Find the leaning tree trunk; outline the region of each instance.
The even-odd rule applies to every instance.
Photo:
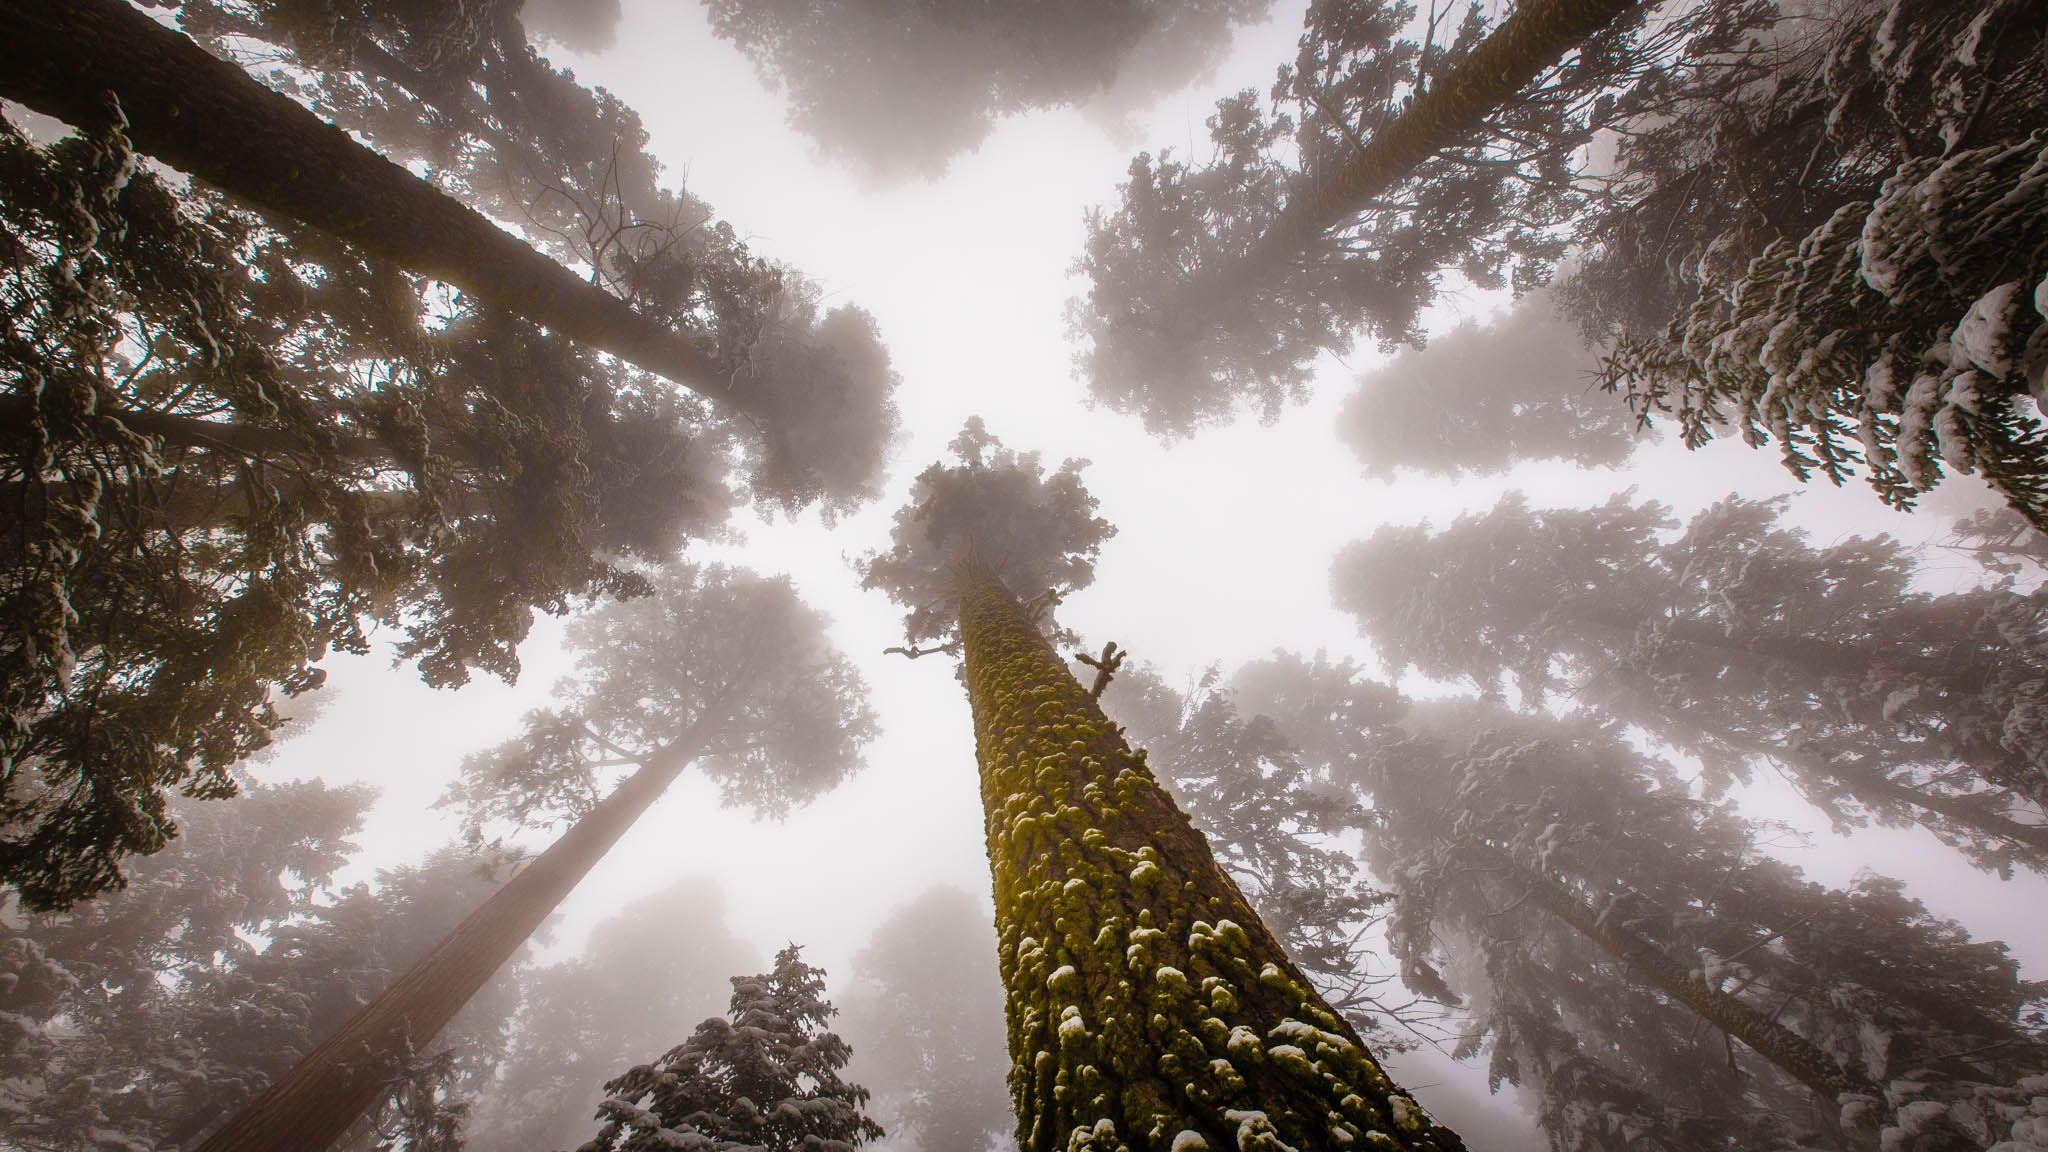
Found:
[[[301,221],[410,270],[455,285],[490,303],[720,401],[745,408],[749,398],[732,392],[710,354],[545,256],[425,181],[352,140],[351,136],[121,0],[0,0],[0,96],[74,124],[91,124],[112,114],[107,97],[113,95],[137,148],[199,178],[256,208]]]
[[[1643,0],[1523,0],[1503,23],[1390,122],[1373,133],[1363,148],[1347,163],[1291,198],[1249,251],[1220,281],[1226,283],[1256,278],[1276,267],[1291,265],[1324,234],[1359,213],[1429,159],[1481,132],[1486,119],[1580,42],[1642,4]]]
[[[1536,902],[1615,959],[1640,980],[1677,1001],[1733,1039],[1743,1043],[1831,1106],[1846,1092],[1861,1092],[1876,1096],[1875,1089],[1847,1071],[1818,1046],[1732,995],[1717,989],[1640,936],[1594,913],[1580,898],[1555,879],[1511,863],[1517,876],[1527,883]]]
[[[665,790],[693,757],[688,748],[672,747],[648,761],[523,870],[479,906],[426,955],[197,1147],[199,1152],[323,1152],[388,1091],[401,1055],[429,1043],[520,947],[604,855]]]
[[[963,575],[960,629],[975,727],[1008,1017],[1019,1144],[1025,1152],[1064,1150],[1396,1149],[1449,1152],[1464,1146],[1391,1081],[1351,1027],[1321,1000],[1218,865],[1208,845],[1064,664],[1013,596],[987,573],[972,568]]]

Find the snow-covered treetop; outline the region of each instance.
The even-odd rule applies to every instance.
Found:
[[[888,551],[869,553],[859,564],[864,587],[881,590],[906,609],[906,633],[912,644],[943,638],[955,628],[957,587],[962,567],[971,561],[1021,598],[1082,588],[1092,582],[1095,557],[1115,528],[1095,514],[1097,500],[1081,485],[1080,472],[1086,461],[1069,460],[1048,476],[1037,453],[1018,453],[1006,447],[975,416],[950,446],[960,463],[931,465],[916,479],[909,503],[897,513]]]

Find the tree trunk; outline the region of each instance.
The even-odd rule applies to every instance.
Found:
[[[541,254],[425,181],[355,142],[349,135],[121,0],[0,0],[0,95],[76,125],[108,116],[107,94],[116,97],[135,146],[261,210],[293,218],[422,275],[454,284],[479,298],[715,399],[745,409],[748,399],[731,391],[710,354]]]
[[[487,900],[383,992],[198,1146],[198,1152],[323,1152],[389,1090],[398,1055],[408,1046],[425,1047],[490,979],[693,759],[694,749],[673,746],[656,755]]]
[[[962,576],[961,636],[976,733],[1012,1058],[1011,1086],[1023,1152],[1129,1149],[1225,1152],[1239,1148],[1355,1149],[1462,1150],[1462,1143],[1391,1082],[1354,1031],[1319,998],[1214,859],[1209,846],[1070,672],[1012,595],[984,571],[970,567]]]
[[[1645,983],[1676,1000],[1735,1040],[1740,1041],[1832,1106],[1844,1092],[1864,1092],[1876,1096],[1875,1090],[1845,1069],[1814,1044],[1735,997],[1713,987],[1640,936],[1593,913],[1581,899],[1557,881],[1511,861],[1514,874],[1529,884],[1536,902],[1613,957]],[[1507,860],[1497,848],[1492,853]]]
[[[1581,41],[1641,4],[1642,0],[1524,0],[1502,24],[1389,123],[1377,131],[1349,163],[1292,197],[1243,259],[1235,273],[1220,278],[1227,283],[1260,276],[1281,265],[1293,263],[1326,232],[1354,216],[1430,158],[1480,132],[1486,117],[1512,98]]]

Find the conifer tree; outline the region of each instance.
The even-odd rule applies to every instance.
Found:
[[[0,875],[34,907],[58,907],[117,882],[121,857],[156,850],[175,830],[164,808],[169,791],[211,798],[234,792],[233,763],[268,743],[279,722],[279,698],[317,687],[327,651],[367,651],[369,622],[384,623],[431,684],[460,684],[477,668],[510,679],[535,610],[562,611],[580,599],[644,587],[617,559],[657,560],[722,519],[734,498],[721,475],[730,444],[701,411],[516,319],[461,298],[439,297],[440,318],[425,321],[431,288],[312,232],[272,224],[198,188],[177,192],[138,160],[117,124],[40,146],[0,126],[0,221],[15,256],[0,273],[15,336],[0,352],[11,384],[0,398],[0,483],[9,494],[0,517],[0,607],[9,622],[0,676],[9,722],[0,733]]]
[[[1889,538],[1853,538],[1821,548],[1778,522],[1780,503],[1727,499],[1699,515],[1679,534],[1663,507],[1621,497],[1593,509],[1532,509],[1517,496],[1435,533],[1424,527],[1389,527],[1342,553],[1332,575],[1340,607],[1354,613],[1391,663],[1498,692],[1512,685],[1527,707],[1561,686],[1579,706],[1614,717],[1700,759],[1713,782],[1741,779],[1757,763],[1774,763],[1838,824],[1917,822],[1993,870],[2048,866],[2048,831],[2030,813],[2048,782],[2039,687],[2048,675],[2048,598],[2003,586],[1936,595],[1913,590],[1911,557]]]
[[[1908,1147],[1986,1146],[2003,1137],[2029,1106],[2028,1079],[2048,1067],[2042,986],[2024,980],[2001,944],[1979,941],[1902,895],[1897,884],[1868,874],[1846,889],[1823,889],[1761,852],[1763,829],[1722,805],[1700,801],[1670,768],[1628,746],[1614,730],[1457,700],[1365,711],[1329,709],[1326,702],[1384,692],[1350,666],[1283,656],[1248,667],[1239,677],[1241,706],[1274,712],[1309,745],[1341,757],[1328,769],[1372,803],[1363,841],[1369,864],[1399,892],[1390,939],[1413,986],[1472,1005],[1466,1052],[1489,1040],[1495,1075],[1538,1093],[1540,1119],[1558,1147],[1822,1145]]]
[[[260,216],[201,186],[177,190],[138,158],[121,108],[102,107],[79,136],[43,148],[0,128],[1,223],[12,246],[0,293],[23,326],[1,355],[15,385],[0,395],[0,482],[7,485],[0,607],[11,623],[0,674],[9,723],[0,734],[0,876],[35,906],[58,907],[119,882],[121,858],[158,849],[176,829],[165,817],[166,794],[231,795],[230,765],[271,739],[278,698],[317,686],[325,653],[367,650],[369,622],[383,623],[432,684],[460,685],[477,669],[510,679],[535,612],[644,588],[616,559],[665,560],[686,537],[711,531],[737,499],[788,512],[816,502],[829,517],[871,496],[894,424],[892,371],[864,313],[821,307],[814,286],[752,257],[701,203],[662,188],[632,112],[532,60],[493,111],[492,138],[534,141],[532,153],[464,164],[451,189],[502,212],[538,185],[563,188],[560,212],[527,219],[530,236],[578,235],[551,248],[677,336],[712,350],[720,379],[749,381],[765,405],[748,416],[686,396],[639,370],[290,220]],[[279,31],[271,22],[237,23],[197,2],[180,13],[226,41]],[[300,74],[329,108],[356,109],[326,71]],[[176,35],[119,4],[151,36]]]
[[[185,837],[139,866],[128,888],[67,912],[8,917],[0,942],[12,979],[0,979],[0,1014],[19,1030],[0,1065],[7,1133],[31,1146],[58,1148],[183,1148],[288,1067],[431,944],[497,884],[485,859],[467,852],[438,853],[420,865],[383,870],[372,885],[333,884],[370,797],[358,790],[297,783],[253,788],[238,805],[192,805]],[[494,989],[451,1028],[445,1049],[419,1053],[415,1068],[449,1107],[495,1067],[507,989]],[[364,1148],[386,1147],[425,1117],[387,1092],[355,1137]]]
[[[775,815],[837,783],[854,769],[874,726],[859,677],[823,637],[824,619],[801,603],[789,583],[725,569],[675,565],[657,575],[652,596],[608,605],[578,623],[570,641],[583,653],[580,673],[558,691],[569,707],[534,713],[521,737],[466,764],[467,779],[457,794],[476,828],[498,816],[525,823],[572,819],[567,831],[411,967],[200,1146],[203,1152],[244,1152],[281,1147],[325,1147],[359,1118],[389,1076],[377,1063],[426,1047],[685,768],[694,765],[720,782],[726,800]],[[606,793],[603,776],[628,765],[633,773]]]
[[[1358,827],[1362,817],[1349,791],[1320,765],[1311,763],[1270,717],[1242,714],[1212,668],[1185,695],[1167,686],[1149,667],[1120,672],[1103,695],[1104,707],[1132,744],[1144,747],[1160,780],[1212,845],[1219,861],[1326,1001],[1381,1050],[1405,1050],[1434,1023],[1424,1008],[1389,995],[1393,974],[1376,967],[1378,958],[1365,938],[1384,915],[1385,895],[1362,881],[1352,854],[1334,839]]]
[[[1421,341],[1417,318],[1447,268],[1484,284],[1536,285],[1563,250],[1556,232],[1573,201],[1573,154],[1605,120],[1607,97],[1692,40],[1691,19],[1646,35],[1634,0],[1526,0],[1495,28],[1473,7],[1446,45],[1404,38],[1416,8],[1396,0],[1318,0],[1308,12],[1297,58],[1274,85],[1273,103],[1290,110],[1268,117],[1251,90],[1223,100],[1208,123],[1215,156],[1209,163],[1142,154],[1133,160],[1118,209],[1091,214],[1081,269],[1092,283],[1072,313],[1084,347],[1078,358],[1094,396],[1165,436],[1185,435],[1247,407],[1269,418],[1305,395],[1310,363],[1321,351],[1344,351],[1355,334],[1369,332],[1383,344]]]
[[[884,1134],[863,1112],[869,1093],[839,1077],[851,1054],[845,1042],[825,1027],[835,1010],[824,997],[824,972],[803,962],[794,943],[778,953],[771,972],[734,978],[728,1018],[709,1018],[686,1041],[651,1064],[637,1066],[606,1085],[611,1095],[598,1110],[602,1129],[580,1152],[654,1152],[670,1148],[762,1149],[766,1152],[846,1152]]]
[[[1026,1150],[1074,1149],[1382,1146],[1423,1149],[1460,1149],[1462,1143],[1391,1082],[1351,1026],[1322,1001],[1217,862],[1208,845],[1053,650],[1043,613],[1059,595],[1090,582],[1099,545],[1110,533],[1071,461],[1049,477],[1036,456],[1004,449],[975,419],[953,444],[960,463],[928,467],[896,521],[890,549],[864,559],[864,581],[904,606],[909,652],[959,651],[974,717],[1007,1008],[1018,1143]]]
[[[1759,35],[1666,72],[1641,94],[1647,115],[1637,116],[1626,98],[1616,112],[1641,127],[1623,139],[1605,193],[1575,229],[1589,256],[1568,292],[1588,325],[1627,335],[1610,362],[1610,382],[1641,415],[1670,417],[1691,445],[1734,432],[1754,447],[1774,441],[1787,468],[1802,479],[1818,473],[1838,483],[1861,471],[1886,502],[1906,508],[1950,470],[1980,475],[2039,530],[2048,530],[2048,437],[2033,406],[2048,372],[2048,211],[2033,192],[2048,164],[2048,62],[2040,52],[2048,20],[2038,5],[1991,0],[1943,4],[1897,1],[1845,6],[1772,5]]]

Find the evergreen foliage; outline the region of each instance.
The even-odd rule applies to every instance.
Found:
[[[10,254],[0,284],[10,323],[0,478],[9,488],[0,601],[10,632],[0,655],[0,878],[34,907],[61,907],[119,882],[122,858],[156,850],[174,833],[166,798],[232,794],[231,765],[272,738],[279,697],[318,686],[325,653],[367,651],[369,624],[385,625],[432,684],[460,685],[477,669],[510,679],[536,609],[559,614],[597,597],[646,590],[624,560],[660,561],[717,527],[737,499],[768,509],[845,511],[871,496],[894,428],[893,373],[864,313],[822,309],[815,287],[753,258],[700,202],[660,187],[637,116],[534,57],[512,23],[491,33],[442,25],[418,6],[377,6],[310,24],[296,5],[189,3],[179,10],[184,26],[214,45],[297,63],[270,78],[401,154],[451,160],[437,171],[449,189],[504,215],[705,356],[722,382],[747,381],[748,413],[707,405],[634,368],[332,238],[252,212],[198,186],[174,188],[139,160],[118,105],[101,108],[79,135],[43,147],[0,125],[0,225]],[[353,69],[417,33],[417,52],[450,67],[462,59],[497,86],[489,113],[456,75],[431,88],[456,111],[438,119],[398,81]]]
[[[1660,76],[1640,132],[1623,139],[1608,195],[1577,231],[1591,251],[1571,295],[1590,324],[1633,333],[1610,361],[1611,382],[1644,417],[1669,414],[1691,445],[1734,429],[1752,446],[1775,440],[1786,466],[1802,479],[1817,473],[1838,483],[1861,470],[1886,502],[1907,508],[1949,470],[1979,474],[2037,527],[2048,531],[2048,459],[2038,409],[2048,354],[2048,218],[2037,191],[2048,176],[2047,12],[2013,0],[1945,4],[1892,0],[1882,4],[1771,6],[1738,51]]]
[[[779,951],[771,972],[734,979],[728,1018],[703,1021],[687,1041],[651,1064],[638,1065],[605,1086],[611,1096],[599,1107],[600,1133],[581,1147],[581,1152],[646,1152],[678,1148],[717,1152],[763,1149],[767,1152],[846,1152],[884,1134],[863,1112],[869,1093],[839,1076],[851,1053],[845,1042],[825,1027],[835,1010],[824,998],[824,972],[802,962],[797,945]]]
[[[1769,828],[1699,796],[1671,767],[1635,749],[1614,726],[1454,699],[1407,707],[1351,665],[1284,655],[1248,666],[1232,681],[1240,708],[1270,713],[1370,808],[1362,840],[1368,865],[1397,895],[1388,938],[1410,987],[1464,1007],[1463,1056],[1488,1051],[1493,1079],[1529,1090],[1554,1148],[1862,1147],[1881,1139],[1887,1148],[1984,1147],[2011,1136],[2039,1089],[2025,1087],[2048,1066],[2048,1000],[1997,943],[1982,942],[1903,895],[1897,883],[1865,873],[1847,890],[1816,886],[1765,852]]]
[[[1993,870],[2048,867],[2048,833],[2033,815],[2048,783],[2041,722],[2041,686],[2048,681],[2048,596],[1998,585],[1938,595],[1914,589],[1912,556],[1888,537],[1852,538],[1821,547],[1779,521],[1782,502],[1730,498],[1710,507],[1679,532],[1664,507],[1622,496],[1591,509],[1532,509],[1518,496],[1443,529],[1387,527],[1341,554],[1332,577],[1339,606],[1355,614],[1390,663],[1499,694],[1512,687],[1527,708],[1561,687],[1578,706],[1640,728],[1699,760],[1716,788],[1772,763],[1838,825],[1919,823]]]
[[[1268,419],[1305,396],[1312,364],[1322,351],[1342,352],[1362,333],[1386,346],[1422,341],[1418,317],[1450,270],[1479,285],[1532,287],[1543,281],[1564,249],[1560,229],[1577,202],[1575,154],[1607,120],[1614,90],[1628,88],[1701,35],[1710,14],[1647,32],[1632,4],[1529,0],[1496,28],[1476,5],[1441,44],[1433,18],[1422,42],[1406,34],[1417,9],[1399,0],[1320,0],[1309,7],[1296,61],[1280,70],[1269,115],[1251,90],[1221,101],[1209,122],[1211,158],[1138,155],[1115,210],[1091,212],[1080,269],[1090,277],[1089,294],[1072,308],[1072,324],[1083,345],[1077,360],[1097,400],[1140,416],[1153,433],[1179,437],[1248,409]]]
[[[249,788],[235,805],[194,805],[178,842],[139,865],[128,888],[64,913],[9,914],[1,932],[0,1018],[12,1034],[0,1060],[0,1104],[9,1138],[36,1147],[105,1150],[184,1147],[293,1063],[436,940],[496,884],[483,858],[460,852],[438,853],[420,866],[385,870],[372,885],[334,885],[370,797],[360,791],[306,783]],[[442,1041],[447,1047],[419,1054],[404,1071],[406,1091],[388,1096],[354,1139],[365,1149],[398,1146],[429,1129],[447,1130],[448,1112],[496,1066],[510,989],[502,986],[478,1001]]]

